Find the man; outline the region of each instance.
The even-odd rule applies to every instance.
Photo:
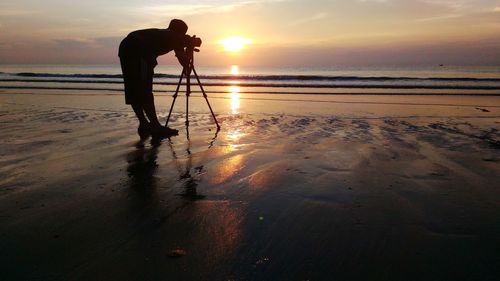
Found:
[[[184,51],[185,43],[185,38],[188,27],[182,20],[174,19],[170,22],[168,29],[150,29],[138,30],[130,33],[121,43],[119,49],[119,53],[125,88],[125,97],[126,103],[131,105],[139,121],[138,133],[142,140],[150,135],[154,137],[167,137],[178,134],[177,130],[162,126],[159,122],[157,118],[152,90],[154,68],[157,64],[157,57],[173,50],[180,64],[184,67],[185,72],[188,68],[188,59]]]

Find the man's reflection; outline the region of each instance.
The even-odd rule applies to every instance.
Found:
[[[154,187],[156,183],[154,175],[158,167],[157,160],[158,149],[161,143],[155,141],[151,141],[151,146],[147,148],[142,144],[137,145],[137,149],[130,153],[127,157],[127,161],[129,164],[127,170],[128,175],[131,182],[131,187],[135,188],[142,187]]]
[[[154,200],[158,180],[155,175],[158,168],[157,158],[160,142],[152,139],[150,147],[146,147],[143,140],[136,145],[137,149],[129,153],[127,156],[128,167],[127,168],[128,179],[133,202],[140,205],[146,205],[151,204]]]
[[[159,149],[162,143],[167,145],[172,155],[173,165],[177,170],[177,182],[181,184],[182,188],[182,193],[178,194],[184,198],[190,200],[199,200],[205,198],[205,196],[198,194],[197,188],[204,172],[204,165],[195,166],[193,163],[193,156],[191,150],[191,140],[189,134],[189,127],[186,127],[186,136],[185,149],[179,157],[172,139],[159,140],[153,139],[148,147],[143,140],[136,145],[137,149],[127,155],[127,160],[128,164],[127,171],[130,189],[142,198],[149,198],[151,201],[158,184],[157,172],[159,167],[157,162]],[[212,147],[216,141],[219,130],[217,130],[208,145],[208,150]]]

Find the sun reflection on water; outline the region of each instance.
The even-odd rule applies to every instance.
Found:
[[[240,102],[240,87],[238,86],[239,82],[239,81],[234,79],[229,81],[230,86],[229,87],[229,95],[230,99],[231,113],[234,115],[239,114]],[[232,65],[230,71],[232,75],[237,77],[239,74],[239,66],[237,65]]]
[[[240,104],[240,87],[238,86],[230,86],[229,91],[230,91],[229,95],[230,93],[231,113],[234,115],[239,114]]]
[[[228,89],[228,93],[230,104],[229,104],[231,111],[231,115],[236,115],[240,114],[240,110],[241,104],[240,105],[241,87],[237,85],[241,82],[236,79],[239,74],[239,67],[236,65],[232,65],[230,72],[235,78],[229,81]],[[228,142],[228,150],[233,151],[238,150],[241,146],[239,143],[240,138],[245,134],[241,132],[241,128],[238,126],[232,126],[232,128],[229,128],[226,135],[226,139]]]

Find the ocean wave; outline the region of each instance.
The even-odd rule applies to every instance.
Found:
[[[213,82],[203,83],[203,86],[214,87],[221,87],[234,86],[252,88],[258,87],[263,88],[316,88],[331,89],[348,88],[371,89],[451,89],[474,90],[500,90],[500,84],[491,85],[457,84],[410,84],[406,83],[384,84],[375,84],[371,83],[353,84],[316,83],[312,84],[302,83],[260,83],[242,82],[235,84],[230,81],[225,82]],[[101,79],[93,80],[76,80],[54,79],[0,79],[0,82],[37,83],[53,83],[104,84],[123,84],[122,80],[105,80]],[[176,82],[166,82],[156,81],[152,84],[167,86],[173,86],[179,84]]]
[[[215,80],[240,80],[277,81],[362,81],[430,81],[453,82],[500,82],[500,78],[482,78],[460,77],[403,77],[381,76],[339,76],[317,75],[241,75],[229,75],[221,74],[219,75],[199,75],[200,79]],[[122,78],[122,74],[74,74],[21,72],[19,73],[8,73],[10,76],[25,77],[48,78],[97,78],[99,79]],[[157,73],[153,76],[156,78],[179,78],[179,75]]]
[[[408,92],[387,92],[383,93],[373,92],[315,92],[293,91],[279,92],[281,91],[241,91],[241,94],[283,95],[311,95],[326,96],[330,95],[343,96],[483,96],[496,97],[500,96],[500,93],[484,93],[444,92],[433,93],[427,92],[416,93]],[[120,95],[123,93],[123,89],[104,88],[94,87],[68,87],[46,86],[19,86],[0,85],[0,89],[18,89],[41,90],[81,91],[91,92],[99,91],[90,95],[102,95],[102,92],[108,92],[114,95]],[[176,90],[155,90],[155,94],[160,93],[160,95],[164,95],[174,93]],[[227,91],[206,90],[206,94],[227,94]],[[42,95],[82,95],[78,93],[69,93],[65,94],[61,93],[42,93]],[[198,90],[193,90],[192,93],[202,93]],[[0,92],[0,95],[5,94],[9,95],[9,92],[4,93]],[[35,94],[33,93],[16,93],[19,94]]]
[[[476,93],[454,92],[439,92],[435,93],[429,92],[414,93],[410,92],[387,92],[383,93],[377,92],[322,92],[300,91],[240,91],[241,94],[284,95],[341,95],[350,96],[355,95],[366,96],[493,96],[498,97],[500,94],[495,92],[491,93]],[[80,91],[101,91],[121,93],[123,92],[123,88],[111,88],[89,87],[69,87],[47,86],[37,86],[15,85],[0,85],[0,89],[20,89],[43,90],[60,90],[67,91],[71,90]],[[206,94],[227,94],[227,91],[213,90],[206,90]],[[174,93],[176,90],[167,90],[155,89],[154,92],[163,94]],[[64,95],[60,93],[55,94],[53,93],[45,93],[45,95]],[[192,93],[203,93],[199,90],[192,90]],[[78,95],[78,93],[71,93],[67,95]],[[94,95],[102,95],[102,93],[97,93]],[[5,94],[11,94],[9,93],[0,93],[0,95]],[[25,94],[32,94],[30,93],[22,93]]]

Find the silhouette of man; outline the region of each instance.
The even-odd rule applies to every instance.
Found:
[[[126,103],[131,105],[139,121],[138,133],[142,140],[151,134],[155,137],[166,137],[178,134],[177,130],[162,126],[159,122],[157,118],[152,90],[154,68],[157,64],[157,57],[165,54],[173,50],[180,64],[184,67],[185,72],[188,68],[188,59],[184,50],[185,45],[185,38],[188,27],[182,20],[174,19],[170,23],[168,29],[158,29],[154,28],[134,31],[129,34],[121,43],[119,49],[119,55],[123,75],[125,90],[125,99]]]

